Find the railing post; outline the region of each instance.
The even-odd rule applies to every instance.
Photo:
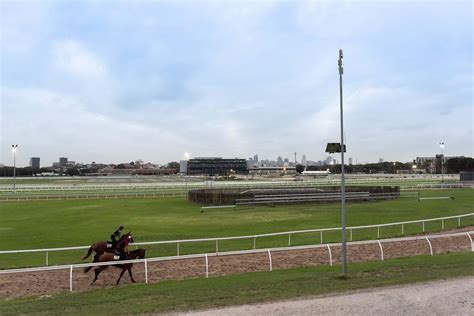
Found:
[[[323,231],[320,231],[320,244],[324,243],[323,242]]]
[[[442,229],[443,231],[445,227],[444,223],[444,219],[442,219]]]
[[[378,226],[377,229],[377,238],[380,238],[380,226]]]
[[[461,217],[458,217],[458,227],[462,226],[461,225]]]
[[[352,229],[350,229],[350,241],[354,240],[353,239],[353,236]]]
[[[332,254],[329,244],[327,244],[327,248],[329,253],[330,265],[331,266],[333,265],[332,256]]]
[[[216,254],[218,254],[218,240],[216,240]]]
[[[381,258],[382,262],[384,260],[384,256],[382,244],[381,244],[380,240],[377,240],[380,248],[381,254]]]
[[[208,266],[208,256],[206,253],[205,257],[206,273],[206,277],[207,279],[209,275]]]
[[[422,221],[422,231],[425,232],[425,221]]]
[[[404,235],[404,225],[402,222],[401,226],[402,228],[402,235]]]
[[[148,283],[148,269],[147,264],[147,260],[146,258],[144,262],[145,270],[145,283]]]
[[[270,249],[268,249],[269,265],[269,271],[272,271],[272,259]]]
[[[430,251],[430,255],[433,256],[433,250],[432,245],[428,237],[429,236],[425,236],[426,239],[429,245]]]
[[[471,251],[474,252],[474,247],[473,240],[469,233],[470,232],[466,232],[466,234],[468,237],[470,241],[471,245]]]
[[[177,244],[177,256],[179,256],[180,252],[179,245],[179,241]]]
[[[70,283],[70,292],[74,291],[73,290],[72,275],[73,267],[74,266],[70,265],[70,281],[69,279]]]
[[[46,266],[50,265],[49,264],[49,255],[47,250],[46,252]]]
[[[256,237],[254,237],[253,249],[256,249]]]
[[[289,233],[288,236],[288,246],[291,246],[291,233]]]

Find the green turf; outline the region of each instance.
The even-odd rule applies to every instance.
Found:
[[[340,278],[340,266],[307,267],[269,272],[251,273],[214,278],[177,281],[167,281],[151,284],[127,285],[112,289],[104,289],[78,293],[57,294],[51,297],[34,297],[0,301],[0,310],[2,315],[33,314],[63,315],[80,314],[95,315],[153,313],[205,309],[233,305],[272,301],[325,294],[357,289],[427,281],[474,275],[473,253],[451,253],[432,257],[423,256],[383,261],[349,264],[349,278],[345,279]]]
[[[0,230],[1,250],[45,248],[88,245],[96,241],[106,239],[120,223],[126,226],[126,231],[131,230],[137,242],[146,241],[168,240],[248,235],[316,228],[340,227],[340,204],[332,204],[242,208],[213,210],[200,213],[200,206],[189,203],[182,198],[159,198],[153,199],[81,200],[24,202],[0,202]],[[419,202],[414,198],[403,198],[396,200],[365,203],[349,203],[347,207],[347,226],[367,225],[448,216],[473,212],[474,198],[470,189],[423,191],[421,196],[454,196],[455,200],[432,200]],[[0,255],[0,268],[40,265],[45,265],[45,253],[29,254]],[[78,262],[84,251],[49,253],[49,264],[55,264]],[[180,244],[180,254],[210,252],[215,251],[215,242],[204,242],[197,244]],[[257,238],[257,248],[288,246],[288,236]],[[233,241],[227,241],[219,243],[219,251],[251,249],[253,245],[252,239]],[[175,255],[178,247],[174,244],[148,247],[148,257],[170,255]],[[321,243],[319,232],[291,236],[292,245]],[[377,238],[377,229],[365,229],[353,232],[353,240]],[[382,228],[380,232],[381,238],[394,236],[402,234],[399,228]],[[340,241],[340,234],[336,232],[324,233],[323,243]],[[420,224],[405,225],[405,234],[421,233]],[[441,229],[441,222],[426,224],[426,230],[434,231]],[[445,221],[445,228],[453,228],[457,226],[457,220]],[[462,220],[462,225],[474,225],[474,217]]]

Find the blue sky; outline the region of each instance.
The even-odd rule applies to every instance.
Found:
[[[325,143],[339,141],[338,75],[337,66],[338,49],[343,47],[345,55],[344,96],[346,137],[349,157],[360,162],[384,160],[410,161],[417,156],[430,156],[439,152],[439,142],[446,142],[445,154],[473,156],[473,39],[472,3],[468,1],[322,1],[234,1],[225,3],[216,1],[1,1],[1,63],[0,162],[11,165],[10,144],[19,144],[18,165],[27,165],[31,156],[39,156],[45,166],[63,156],[82,162],[121,162],[139,159],[159,163],[182,159],[185,152],[198,156],[249,157],[258,152],[260,158],[292,157],[295,151],[314,161],[325,158]]]

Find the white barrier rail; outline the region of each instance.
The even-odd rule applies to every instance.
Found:
[[[340,227],[335,228],[328,228],[301,230],[281,232],[253,235],[226,237],[205,238],[176,240],[160,241],[142,242],[130,244],[132,246],[144,246],[168,244],[177,244],[177,256],[180,256],[179,249],[181,244],[185,243],[208,242],[215,242],[216,249],[215,254],[219,253],[218,244],[219,241],[230,240],[253,239],[253,249],[257,249],[256,244],[257,238],[275,236],[288,235],[288,246],[291,246],[291,236],[295,234],[310,233],[320,233],[320,244],[323,244],[323,232],[340,231]],[[401,234],[404,235],[404,225],[411,224],[421,223],[423,233],[425,230],[425,222],[441,221],[441,226],[444,230],[444,220],[457,219],[459,228],[461,225],[461,218],[474,216],[474,212],[466,214],[444,217],[417,220],[373,225],[346,227],[350,235],[350,241],[352,241],[353,234],[353,230],[376,228],[377,230],[377,238],[380,238],[380,227],[401,226]],[[49,252],[67,251],[74,250],[82,250],[87,249],[91,246],[77,246],[75,247],[52,248],[17,250],[4,250],[0,251],[0,254],[30,253],[45,252],[46,264],[47,266],[49,262]]]
[[[330,265],[333,265],[331,246],[341,246],[340,242],[323,245],[314,245],[291,247],[285,247],[261,249],[238,251],[232,251],[220,253],[210,253],[168,257],[158,257],[141,259],[114,261],[95,263],[85,263],[53,266],[15,269],[0,270],[0,274],[26,273],[69,269],[70,276],[69,279],[69,288],[72,293],[73,289],[73,269],[80,268],[117,265],[130,264],[135,264],[144,263],[145,283],[148,283],[148,262],[168,261],[180,259],[201,258],[205,258],[205,277],[209,278],[209,268],[208,257],[213,256],[224,256],[267,252],[269,260],[269,271],[273,270],[271,251],[280,251],[301,249],[324,248],[328,249],[330,260]],[[378,243],[381,251],[381,260],[384,261],[383,248],[382,243],[401,241],[426,240],[429,243],[431,256],[433,256],[433,251],[430,240],[431,239],[461,236],[467,236],[471,244],[471,250],[474,251],[471,234],[474,234],[474,230],[468,232],[454,233],[428,236],[420,236],[388,239],[382,240],[374,240],[353,242],[349,242],[348,245],[369,244]]]
[[[93,184],[82,183],[80,184],[64,184],[60,185],[42,184],[16,184],[16,192],[29,191],[86,191],[90,190],[94,191],[101,190],[170,190],[177,189],[184,190],[190,188],[209,188],[210,186],[216,188],[233,188],[267,186],[273,187],[288,186],[295,186],[295,187],[315,184],[316,185],[322,185],[335,183],[341,181],[339,175],[329,175],[329,178],[299,181],[294,181],[294,179],[278,181],[250,181],[240,182],[212,181],[211,185],[209,181],[191,182],[184,181],[180,182],[162,183],[115,183]],[[356,184],[358,183],[411,182],[429,183],[439,181],[440,177],[392,177],[357,177],[348,175],[347,182]],[[0,192],[11,192],[13,186],[2,184],[0,187]],[[445,180],[456,180],[457,178],[453,176],[445,175]],[[448,186],[449,184],[443,184]]]

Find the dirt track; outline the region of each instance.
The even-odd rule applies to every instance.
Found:
[[[28,295],[41,295],[64,291],[69,291],[69,269],[60,270],[9,274],[0,274],[0,297],[16,297]],[[208,272],[210,277],[247,272],[270,271],[270,258],[268,252],[246,254],[209,256]],[[158,282],[162,280],[206,277],[205,257],[199,258],[178,259],[148,263],[148,282]],[[293,267],[326,265],[330,264],[329,250],[326,245],[303,249],[277,250],[271,252],[271,269],[284,269]],[[384,259],[425,254],[430,254],[430,247],[425,238],[416,240],[382,240]],[[101,274],[95,285],[90,284],[93,278],[93,270],[86,274],[79,268],[73,269],[73,291],[81,291],[99,288],[114,287],[119,274],[120,270],[114,267],[110,267]],[[471,251],[471,243],[466,233],[460,236],[448,237],[442,235],[438,238],[430,238],[434,254],[463,251]],[[382,254],[378,243],[373,241],[348,243],[348,262],[355,262],[371,260],[381,260]],[[136,282],[145,282],[144,263],[134,265],[133,270]],[[333,264],[340,263],[340,246],[330,246]],[[122,279],[121,284],[131,283],[129,276],[126,272]],[[470,234],[474,239],[474,234]]]

